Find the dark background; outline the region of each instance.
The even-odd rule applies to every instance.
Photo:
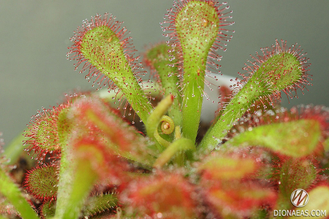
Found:
[[[81,24],[82,20],[98,14],[109,12],[117,16],[117,20],[125,21],[124,25],[130,30],[136,48],[142,53],[144,46],[167,39],[163,37],[159,24],[163,19],[166,10],[172,7],[173,2],[169,0],[92,0],[69,1],[65,0],[49,1],[8,1],[0,0],[0,6],[0,114],[0,129],[7,144],[26,127],[30,120],[31,116],[36,114],[38,109],[55,105],[61,101],[64,93],[77,89],[83,90],[92,89],[91,84],[85,80],[84,76],[73,70],[73,63],[66,60],[67,48],[70,44],[69,38],[73,35],[73,31]],[[288,40],[288,46],[297,42],[307,52],[312,64],[310,74],[313,74],[313,85],[305,95],[299,94],[299,99],[291,100],[289,105],[285,96],[282,104],[288,107],[300,104],[320,104],[329,106],[329,98],[329,1],[325,0],[314,1],[306,0],[285,0],[271,1],[263,0],[229,1],[235,26],[231,27],[236,33],[227,48],[227,52],[219,52],[223,55],[221,73],[236,77],[251,54],[260,51],[260,47],[265,47],[273,45],[276,38]]]

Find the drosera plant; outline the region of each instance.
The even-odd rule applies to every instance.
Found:
[[[226,4],[211,0],[197,1],[174,1],[173,8],[166,13],[162,28],[169,40],[152,45],[143,55],[144,61],[140,62],[127,31],[112,14],[97,15],[86,21],[74,32],[68,54],[69,59],[75,61],[75,68],[87,73],[86,77],[100,87],[107,86],[106,90],[69,95],[64,102],[54,107],[40,111],[33,118],[24,134],[12,143],[0,158],[0,210],[0,218],[103,218],[272,218],[274,209],[287,210],[292,213],[296,210],[290,201],[290,194],[296,189],[303,189],[312,194],[310,198],[319,201],[304,207],[304,213],[316,208],[327,212],[322,217],[328,217],[328,183],[329,117],[328,108],[321,106],[304,106],[285,109],[279,106],[282,91],[290,98],[295,96],[298,89],[305,90],[311,80],[308,58],[297,43],[290,47],[282,40],[256,54],[245,66],[242,80],[236,79],[236,84],[230,88],[226,87],[218,88],[223,95],[215,118],[201,141],[197,141],[204,92],[205,76],[212,72],[217,73],[221,57],[216,50],[224,50],[231,37],[231,12]],[[37,161],[34,167],[25,174],[22,186],[15,184],[11,171],[16,160],[11,148],[24,148]],[[140,131],[124,116],[135,114],[145,126]],[[143,82],[140,76],[146,73],[143,66],[153,71],[153,81]],[[161,97],[156,105],[150,100]]]

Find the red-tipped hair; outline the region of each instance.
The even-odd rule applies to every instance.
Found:
[[[113,81],[106,76],[101,73],[95,66],[91,64],[87,58],[85,58],[81,51],[81,43],[83,38],[86,33],[94,28],[101,26],[106,26],[114,32],[118,38],[125,54],[126,58],[129,63],[131,68],[135,75],[138,79],[139,82],[143,80],[138,76],[146,74],[141,69],[141,63],[136,61],[140,58],[135,56],[136,49],[134,47],[132,41],[132,37],[128,37],[128,33],[126,28],[121,26],[123,22],[116,21],[116,18],[113,14],[106,13],[102,16],[96,13],[96,16],[92,16],[90,20],[84,20],[82,25],[78,27],[74,34],[70,39],[73,43],[73,45],[67,48],[70,50],[67,54],[68,59],[76,61],[76,64],[74,64],[76,71],[81,64],[82,66],[80,73],[86,71],[88,72],[85,77],[89,82],[92,77],[96,77],[93,83],[93,87],[97,80],[97,84],[99,87],[104,86],[108,86],[109,89],[114,89],[116,86]]]
[[[207,62],[207,71],[213,71],[218,72],[218,68],[221,66],[216,63],[221,60],[222,56],[218,55],[216,51],[220,49],[226,51],[227,41],[228,43],[233,36],[226,34],[229,30],[225,28],[235,23],[226,20],[232,18],[229,14],[233,12],[228,10],[230,6],[224,6],[228,3],[220,3],[214,0],[203,0],[200,2],[204,2],[215,8],[218,14],[219,22],[218,34],[209,52]],[[175,50],[179,53],[179,57],[181,57],[176,64],[177,64],[181,74],[183,73],[183,69],[182,50],[181,45],[175,30],[175,20],[178,14],[188,3],[194,0],[181,0],[174,2],[173,6],[164,17],[165,21],[161,23],[163,32],[167,32],[163,36],[170,38],[167,42],[169,46],[175,48],[173,51]],[[215,68],[214,70],[213,65]]]
[[[253,60],[248,60],[243,69],[246,72],[237,74],[241,75],[244,79],[238,85],[244,85],[244,83],[248,81],[259,68],[265,62],[271,57],[278,54],[285,53],[289,53],[296,57],[300,65],[300,69],[302,73],[301,77],[298,81],[282,90],[286,94],[288,98],[292,98],[297,96],[297,90],[299,89],[303,92],[304,89],[309,90],[305,87],[308,85],[313,85],[309,82],[312,81],[311,76],[313,75],[308,74],[310,65],[309,58],[305,57],[307,53],[303,53],[303,51],[297,43],[288,48],[287,45],[287,41],[282,40],[279,42],[276,38],[275,44],[270,47],[261,48],[262,55],[259,55],[257,51],[255,56],[250,55]],[[278,91],[268,97],[270,102],[278,101],[281,97],[281,93],[282,92]]]

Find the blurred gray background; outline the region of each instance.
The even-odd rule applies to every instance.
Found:
[[[146,45],[167,39],[163,37],[159,24],[163,19],[166,9],[172,8],[173,0],[85,0],[75,1],[62,0],[52,1],[10,1],[0,0],[0,60],[1,74],[0,85],[0,129],[7,144],[26,127],[30,120],[31,116],[36,114],[39,108],[57,105],[62,99],[64,93],[77,89],[84,90],[93,90],[91,84],[84,79],[84,75],[74,71],[72,62],[66,60],[67,47],[71,45],[69,40],[77,26],[81,25],[82,20],[98,14],[109,12],[116,15],[118,21],[125,21],[124,25],[130,30],[136,48],[141,53]],[[323,0],[314,1],[308,0],[263,0],[233,1],[229,0],[235,25],[231,29],[235,30],[234,37],[228,45],[227,52],[218,52],[223,55],[221,73],[236,77],[251,54],[260,51],[260,47],[265,47],[273,45],[276,38],[288,40],[288,46],[297,42],[307,52],[312,64],[310,74],[313,74],[313,85],[305,95],[299,94],[299,99],[291,100],[289,105],[286,97],[283,98],[283,105],[290,106],[309,103],[327,105],[328,107],[329,102],[329,0]]]

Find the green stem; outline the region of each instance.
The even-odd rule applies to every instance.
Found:
[[[78,218],[85,199],[87,196],[93,184],[98,177],[98,175],[96,174],[91,166],[91,163],[85,160],[78,159],[77,166],[76,164],[75,176],[72,185],[72,190],[68,199],[66,207],[63,216],[64,219],[76,219]]]
[[[0,166],[0,193],[5,196],[20,214],[23,219],[38,219],[38,215],[36,213],[32,208],[30,205],[23,196],[18,187],[10,178]]]
[[[62,218],[69,201],[68,199],[68,195],[67,195],[72,189],[72,166],[69,164],[71,163],[69,158],[68,157],[68,152],[67,148],[62,148],[61,155],[61,161],[59,177],[58,191],[57,193],[56,212],[55,214],[56,218]]]
[[[256,86],[250,86],[254,82],[249,81],[231,101],[224,111],[219,119],[211,129],[207,132],[202,141],[198,147],[198,150],[213,150],[221,141],[227,134],[237,120],[248,110],[251,105],[260,95],[259,91]]]
[[[72,186],[72,170],[71,159],[69,156],[68,145],[68,141],[69,129],[64,128],[67,123],[67,118],[66,116],[68,111],[66,110],[61,112],[59,116],[58,123],[58,132],[59,140],[61,147],[61,156],[59,176],[59,181],[57,194],[56,210],[55,214],[56,218],[62,218],[67,205],[68,205],[68,198],[67,194],[71,192]]]
[[[195,147],[194,142],[193,142],[189,139],[185,138],[182,138],[175,140],[172,144],[165,149],[162,154],[158,157],[153,166],[156,168],[160,168],[170,160],[173,156],[179,152],[181,152],[189,150],[195,150]]]
[[[201,113],[203,99],[204,79],[205,70],[205,66],[196,64],[197,60],[190,60],[193,64],[192,66],[188,64],[185,65],[185,71],[183,81],[184,87],[185,85],[183,94],[184,98],[182,105],[182,109],[183,123],[182,127],[184,136],[190,139],[195,142],[199,125]],[[200,66],[202,68],[196,68],[196,66]]]

